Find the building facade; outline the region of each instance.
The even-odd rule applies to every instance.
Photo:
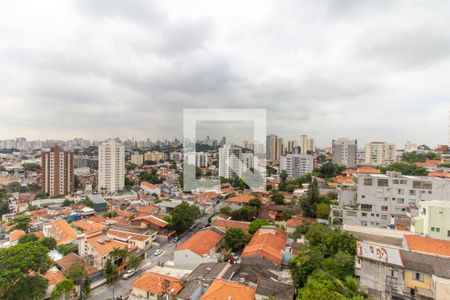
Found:
[[[346,138],[341,138],[332,141],[332,162],[336,164],[345,166],[351,168],[355,168],[357,165],[357,140],[350,140]]]
[[[241,167],[240,158],[242,153],[241,148],[236,146],[230,145],[225,145],[219,149],[219,176],[226,178],[236,178],[241,175]]]
[[[41,163],[42,172],[41,187],[42,192],[51,196],[66,195],[74,192],[74,156],[73,152],[67,151],[63,151],[60,146],[55,146],[50,148],[50,151],[42,152]]]
[[[136,165],[139,166],[143,165],[144,160],[144,156],[138,152],[134,152],[136,153],[131,154],[131,163]]]
[[[288,154],[285,156],[281,156],[281,162],[280,167],[282,171],[286,171],[289,178],[297,178],[305,175],[312,172],[314,168],[314,158],[312,155],[302,154]]]
[[[313,138],[308,137],[308,135],[301,135],[300,138],[300,144],[299,142],[300,148],[300,153],[303,154],[308,154],[314,152],[315,149],[314,140]]]
[[[386,142],[372,142],[365,145],[365,163],[371,165],[383,165],[390,164],[396,161],[396,148],[395,144],[390,143]]]
[[[434,200],[430,201],[424,201],[420,203],[419,211],[419,215],[413,218],[411,224],[411,231],[420,234],[433,238],[444,240],[450,240],[450,201],[445,201]]]
[[[125,150],[124,146],[120,143],[113,140],[108,141],[100,144],[98,148],[99,161],[98,180],[98,191],[104,193],[113,193],[123,189],[124,188],[125,168]]]

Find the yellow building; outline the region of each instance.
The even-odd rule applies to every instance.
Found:
[[[151,151],[144,153],[144,161],[153,161],[158,162],[165,159],[165,154],[161,152],[149,152]]]

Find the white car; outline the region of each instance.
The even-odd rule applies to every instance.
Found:
[[[136,273],[136,269],[129,269],[129,271],[128,269],[122,277],[123,279],[127,279],[134,275]]]
[[[161,249],[157,249],[154,253],[155,256],[157,256],[161,254],[162,254],[163,251]]]

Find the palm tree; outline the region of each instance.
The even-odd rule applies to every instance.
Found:
[[[128,257],[130,253],[129,252],[126,248],[114,248],[113,251],[111,251],[110,255],[112,258],[115,264],[118,266],[122,265],[123,261]],[[119,262],[121,263],[118,263]]]

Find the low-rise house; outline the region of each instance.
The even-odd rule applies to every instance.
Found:
[[[155,194],[158,196],[162,195],[161,194],[161,189],[156,185],[149,182],[143,181],[140,186],[142,190],[143,190],[147,193],[151,195]]]
[[[102,271],[92,265],[87,264],[80,256],[74,253],[70,253],[60,259],[55,261],[55,263],[58,269],[64,274],[72,265],[77,264],[82,266],[84,271],[85,271],[90,278],[93,280],[102,276]]]
[[[250,223],[248,222],[230,220],[219,218],[217,218],[212,221],[211,225],[224,231],[227,231],[228,229],[235,228],[239,228],[247,232],[248,232]]]
[[[174,263],[176,267],[187,269],[193,269],[202,263],[211,262],[218,262],[219,255],[216,252],[222,239],[223,239],[224,233],[216,228],[206,228],[194,234],[194,235],[177,247],[174,253]]]
[[[442,256],[446,257],[450,257],[450,241],[440,240],[422,236],[416,235],[404,235],[403,248],[410,251],[420,253]]]
[[[236,299],[243,300],[254,300],[256,293],[256,289],[247,285],[229,281],[221,279],[215,279],[209,287],[207,291],[205,292],[201,298],[201,300],[217,300],[221,299],[226,300],[232,300]]]
[[[242,261],[246,260],[261,261],[268,264],[275,269],[281,267],[283,260],[285,247],[287,240],[287,233],[281,229],[273,226],[263,226],[256,232],[244,250],[241,256]]]
[[[256,300],[276,299],[279,300],[291,300],[294,298],[295,290],[294,286],[289,284],[274,280],[270,279],[260,278],[257,283],[256,290]]]
[[[164,233],[168,227],[169,223],[164,220],[152,215],[148,215],[146,216],[142,216],[135,218],[130,221],[131,225],[138,226],[142,228],[146,228],[151,229],[159,233]]]
[[[150,235],[146,235],[123,230],[119,230],[111,228],[107,231],[107,236],[119,241],[133,245],[145,251],[151,248],[152,244],[152,243],[156,238],[156,232],[154,232]]]
[[[48,270],[44,276],[44,278],[48,280],[48,285],[45,296],[46,299],[50,298],[51,294],[53,290],[57,284],[67,278],[55,267],[53,267]]]
[[[442,293],[443,291],[450,289],[450,258],[439,257],[434,255],[430,255],[405,251],[401,251],[401,256],[404,266],[405,293],[412,298],[414,297],[419,300],[426,299],[443,299],[444,295],[448,296],[448,293]]]
[[[96,268],[103,269],[106,263],[107,259],[111,258],[111,253],[116,249],[126,249],[131,252],[136,250],[138,248],[136,246],[123,242],[114,239],[102,233],[97,233],[90,235],[83,235],[79,237],[79,253],[82,258],[86,258],[88,262]],[[122,263],[118,263],[119,268],[118,269],[119,273],[125,270],[126,266]]]
[[[153,272],[147,272],[135,281],[133,282],[130,297],[131,300],[147,300],[170,299],[174,300],[183,287],[183,281],[179,280],[179,279],[164,275]]]
[[[86,234],[90,234],[98,232],[101,232],[106,226],[106,225],[88,220],[79,220],[75,222],[74,221],[73,225],[78,228],[83,232]]]
[[[9,241],[11,245],[16,245],[20,237],[26,234],[26,232],[22,230],[13,230],[13,231],[9,233]]]
[[[445,240],[450,240],[450,201],[446,200],[432,200],[430,201],[421,201],[419,205],[419,215],[412,218],[411,225],[411,231],[420,234],[433,238]]]
[[[106,211],[108,208],[106,200],[104,199],[102,195],[96,194],[91,194],[87,196],[92,202],[93,203],[93,207],[92,208],[97,212],[102,211]]]
[[[287,234],[290,234],[294,233],[296,228],[302,224],[303,224],[304,221],[303,218],[296,216],[298,217],[294,217],[286,221],[285,225]]]
[[[58,246],[59,245],[72,243],[76,245],[78,233],[68,223],[62,219],[58,219],[58,220],[51,222],[47,225],[44,225],[42,230],[45,237],[53,237],[56,241]]]
[[[256,198],[258,198],[253,195],[249,194],[242,194],[244,195],[240,195],[227,199],[226,202],[233,210],[241,208],[246,205],[248,205],[251,200]],[[265,205],[268,203],[267,199],[263,198],[259,198],[261,205]]]
[[[222,278],[222,276],[226,271],[231,264],[225,263],[202,263],[190,273],[185,280],[184,286],[181,292],[177,295],[177,299],[182,300],[187,300],[198,299],[205,293],[209,286],[215,279]]]
[[[368,292],[368,296],[377,299],[381,299],[387,295],[385,294],[403,297],[404,295],[404,281],[403,270],[404,268],[399,249],[379,244],[362,242],[357,241],[357,262],[355,268],[356,275],[359,275],[361,286],[367,288]]]

